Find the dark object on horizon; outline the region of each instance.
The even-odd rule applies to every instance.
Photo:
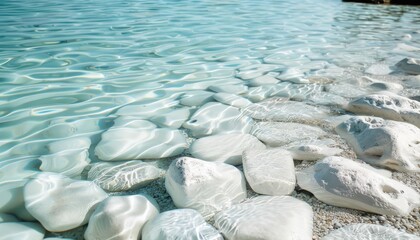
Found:
[[[341,0],[344,2],[357,2],[361,3],[378,4],[391,4],[408,5],[420,5],[420,0]]]

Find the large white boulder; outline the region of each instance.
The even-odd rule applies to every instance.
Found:
[[[261,142],[255,137],[249,134],[219,134],[214,136],[204,137],[196,140],[190,147],[190,152],[192,156],[196,158],[201,159],[208,161],[219,162],[224,162],[229,164],[238,165],[242,163],[242,152],[247,149],[266,149],[265,145]]]
[[[272,147],[278,147],[293,142],[305,140],[315,140],[328,134],[318,127],[297,123],[289,122],[258,122],[253,128],[251,132],[256,137],[263,142]]]
[[[360,114],[372,115],[383,118],[391,120],[400,121],[404,121],[420,127],[420,102],[415,101],[408,98],[396,95],[396,94],[387,93],[385,94],[376,94],[364,96],[350,102],[346,110]]]
[[[420,59],[410,58],[404,58],[404,59],[397,63],[395,66],[399,69],[406,73],[416,75],[420,75]]]
[[[375,117],[358,116],[351,118],[335,127],[336,132],[348,142],[353,148],[359,158],[373,165],[392,169],[400,171],[420,171],[420,129],[415,126],[408,123],[393,121]]]
[[[254,191],[260,194],[269,195],[287,195],[294,191],[296,179],[293,159],[290,153],[284,149],[274,148],[275,149],[257,150],[252,150],[254,149],[244,151],[243,156],[243,167],[246,180]]]
[[[297,122],[304,123],[317,123],[329,116],[330,111],[328,108],[321,106],[315,106],[301,102],[292,101],[288,101],[288,99],[282,98],[271,98],[264,101],[257,103],[251,105],[244,109],[244,114],[248,115],[255,119],[270,121]]]
[[[106,239],[109,240],[135,240],[140,239],[142,229],[145,223],[159,214],[159,208],[156,202],[153,198],[143,195],[131,195],[129,196],[113,196],[108,198],[99,204],[90,218],[88,226],[84,235],[86,240]]]
[[[214,213],[241,201],[246,198],[246,190],[245,179],[242,173],[236,168],[228,164],[208,162],[197,159],[186,157],[182,157],[173,161],[168,170],[166,175],[165,186],[175,205],[180,208],[191,208],[196,210],[202,214],[206,218],[211,217]]]
[[[142,240],[175,240],[179,239],[202,240],[222,240],[224,239],[220,233],[212,226],[205,222],[204,218],[200,214],[200,213],[192,209],[177,209],[161,213],[153,219],[147,222],[142,231]]]
[[[379,225],[371,224],[352,224],[338,229],[331,232],[326,236],[321,239],[324,240],[386,240],[420,240],[420,237],[415,235],[409,234],[405,232],[400,231],[394,228]]]
[[[4,223],[0,223],[0,240],[40,240],[44,239],[45,229],[40,225],[36,223],[30,222],[6,222]]]
[[[195,112],[188,121],[183,124],[184,128],[190,129],[193,136],[198,137],[206,136],[221,133],[248,133],[251,128],[253,122],[251,118],[244,116],[238,108],[219,103],[211,102],[204,105]]]
[[[187,144],[185,136],[178,130],[164,128],[152,129],[138,129],[134,128],[111,128],[102,134],[101,139],[95,149],[95,153],[99,159],[107,161],[142,159],[157,159],[179,155],[181,153],[187,148]]]
[[[88,151],[91,144],[90,138],[86,137],[76,137],[53,142],[48,145],[49,153],[48,155],[42,155],[39,159],[42,163],[39,169],[45,172],[54,172],[62,174],[71,177],[80,176],[85,167],[90,163],[89,155]]]
[[[255,239],[274,240],[312,240],[313,213],[311,208],[307,203],[289,196],[258,196],[224,210],[215,215],[215,225],[225,237],[230,240]]]
[[[123,191],[132,190],[146,185],[152,181],[160,177],[162,171],[150,164],[138,160],[134,160],[120,163],[102,162],[93,164],[91,168],[88,173],[88,179],[99,185],[104,190],[113,192],[118,191]]]
[[[26,209],[48,230],[52,232],[57,232],[69,230],[85,224],[94,210],[97,204],[109,196],[98,186],[92,182],[86,181],[74,180],[59,174],[51,173],[41,173],[36,176],[25,185],[24,190],[24,197]]]
[[[413,208],[420,206],[420,194],[413,189],[399,182],[384,176],[361,163],[356,162],[342,157],[327,157],[314,165],[304,170],[300,171],[296,174],[298,185],[302,188],[314,194],[317,199],[331,205],[356,209],[364,211],[387,215],[408,215]]]

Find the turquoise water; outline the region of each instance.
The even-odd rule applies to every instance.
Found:
[[[225,83],[238,83],[241,73],[280,72],[289,67],[302,69],[307,76],[336,74],[333,70],[340,69],[356,72],[378,62],[394,64],[404,57],[419,54],[397,48],[401,45],[415,48],[420,46],[420,8],[405,6],[382,6],[346,3],[337,0],[305,1],[228,1],[118,1],[45,1],[3,0],[0,6],[0,159],[8,159],[20,156],[45,154],[45,144],[53,140],[76,135],[88,135],[95,139],[100,132],[112,125],[112,114],[116,109],[133,102],[151,102],[191,90],[205,89],[209,86]]]

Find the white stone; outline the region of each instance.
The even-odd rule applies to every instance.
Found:
[[[280,81],[276,78],[272,76],[268,75],[264,75],[256,78],[252,79],[248,81],[249,86],[255,87],[258,86],[270,84],[275,84],[279,82]]]
[[[305,76],[303,72],[296,68],[289,68],[278,76],[276,77],[279,79],[283,81],[287,81],[295,83],[300,83],[298,84],[305,83],[309,83],[309,80],[305,78]]]
[[[191,130],[193,137],[199,137],[217,134],[220,133],[248,133],[251,128],[253,122],[251,118],[247,116],[244,116],[238,108],[219,103],[212,102],[206,104],[196,111],[193,115],[188,121],[183,124],[183,127]]]
[[[237,72],[236,77],[238,77],[244,80],[247,80],[255,78],[263,75],[268,72],[278,69],[278,65],[272,64],[263,64],[257,63],[259,64],[254,64],[240,68],[238,74]]]
[[[289,152],[283,149],[273,148],[275,149],[259,150],[254,150],[252,149],[244,151],[242,159],[243,159],[243,167],[245,176],[247,181],[253,190],[257,193],[267,195],[276,195],[278,196],[290,194],[294,189],[296,180],[295,176],[295,172],[293,159]]]
[[[326,85],[325,87],[327,91],[327,92],[346,98],[354,98],[363,95],[367,94],[368,92],[366,88],[353,84],[347,83],[343,83]]]
[[[10,214],[0,213],[0,223],[5,222],[19,222],[19,221],[15,216]]]
[[[175,109],[169,112],[161,114],[151,118],[150,120],[159,126],[164,128],[166,127],[176,129],[180,128],[185,121],[187,121],[190,115],[190,109],[188,108],[178,108],[180,109]]]
[[[156,202],[153,198],[143,195],[131,195],[129,196],[113,196],[108,198],[99,204],[89,219],[89,223],[84,236],[86,240],[95,240],[99,239],[116,240],[135,240],[140,239],[142,229],[147,221],[152,219],[159,214],[159,208]]]
[[[249,106],[244,110],[244,114],[245,114],[255,119],[270,121],[298,122],[305,123],[316,123],[321,121],[329,116],[330,111],[328,108],[320,106],[315,106],[300,102],[293,101],[289,101],[284,98],[272,98],[259,103],[255,103]]]
[[[222,240],[224,239],[220,233],[212,226],[205,222],[204,218],[200,214],[200,213],[192,209],[177,209],[161,213],[153,219],[147,222],[142,231],[142,240],[175,240],[179,239],[204,240]]]
[[[419,75],[420,75],[420,59],[412,58],[406,58],[402,60],[395,65],[397,68],[408,74]]]
[[[218,93],[224,93],[239,94],[243,94],[247,92],[248,91],[248,87],[244,85],[240,84],[231,84],[227,85],[214,85],[209,87],[209,90],[211,90]]]
[[[293,142],[289,144],[282,146],[282,148],[287,149],[291,154],[294,160],[300,160],[313,161],[321,159],[325,157],[330,156],[339,155],[343,150],[339,148],[338,144],[334,140],[330,139],[324,139],[320,140],[306,140]]]
[[[392,71],[388,65],[382,64],[373,64],[365,70],[366,73],[374,75],[387,75],[391,73]]]
[[[361,97],[350,102],[346,110],[360,114],[372,115],[380,117],[387,119],[398,121],[404,121],[415,125],[420,128],[420,103],[414,100],[394,94],[388,93],[383,94],[374,94]]]
[[[326,236],[321,239],[324,240],[386,240],[420,240],[419,236],[414,235],[403,232],[391,227],[387,227],[379,225],[371,224],[365,224],[362,223],[358,224],[354,224],[348,225],[338,229],[331,232]]]
[[[44,238],[45,230],[39,224],[31,222],[8,222],[4,223],[0,223],[0,240],[43,240]]]
[[[86,137],[76,137],[53,142],[48,145],[49,150],[49,154],[41,156],[39,159],[42,163],[39,169],[45,172],[53,172],[62,174],[71,177],[81,176],[80,175],[84,169],[90,162],[89,155],[88,151],[91,143],[90,139]]]
[[[393,82],[387,82],[374,79],[370,77],[365,76],[360,79],[360,81],[361,83],[368,86],[374,90],[379,91],[388,91],[397,93],[404,89],[404,88],[401,84]]]
[[[306,140],[315,140],[327,135],[327,133],[320,128],[303,124],[290,122],[258,122],[253,128],[251,132],[253,135],[266,144],[272,147],[278,147],[292,142]]]
[[[250,101],[254,102],[258,102],[270,97],[275,96],[280,92],[284,90],[284,86],[283,85],[271,84],[267,84],[269,85],[264,85],[257,87],[253,87],[249,88],[249,90],[245,95],[244,93],[244,97],[248,98]]]
[[[244,108],[253,103],[247,99],[240,96],[234,94],[226,93],[220,92],[222,93],[217,93],[213,95],[214,99],[221,103],[235,107],[240,108]]]
[[[211,136],[198,139],[190,145],[190,151],[191,155],[197,158],[202,159],[207,161],[218,162],[222,162],[235,165],[238,165],[242,163],[242,152],[247,149],[265,149],[265,145],[262,143],[255,137],[249,134],[219,134],[217,135]]]
[[[246,198],[246,189],[244,176],[238,169],[230,165],[222,163],[207,162],[197,159],[187,157],[183,157],[173,161],[167,172],[165,182],[165,186],[175,205],[179,208],[191,208],[197,210],[205,219],[209,218],[219,211]]]
[[[224,210],[215,215],[215,225],[226,238],[230,240],[254,239],[275,240],[312,240],[313,214],[312,209],[307,203],[289,196],[258,196]]]
[[[133,190],[146,185],[161,176],[161,170],[150,164],[148,164],[138,160],[134,160],[121,163],[113,163],[105,162],[97,163],[93,164],[91,168],[88,173],[88,179],[92,181],[98,185],[104,190],[113,192],[118,191],[124,191]]]
[[[186,137],[178,130],[175,130],[163,128],[147,130],[132,128],[111,128],[102,134],[101,141],[96,145],[95,152],[99,159],[107,161],[141,159],[156,159],[175,156],[181,154],[187,147]]]
[[[411,124],[374,117],[359,116],[351,118],[336,127],[335,131],[352,146],[359,158],[373,165],[392,169],[400,171],[413,171],[418,172],[420,169],[420,129]]]
[[[144,120],[136,116],[120,116],[114,120],[114,124],[111,128],[111,129],[120,128],[133,128],[138,129],[149,130],[157,128],[157,126],[151,122],[147,120]]]
[[[349,159],[338,157],[327,157],[314,165],[296,174],[298,185],[302,188],[314,194],[317,199],[328,204],[341,207],[351,208],[374,213],[388,215],[408,215],[413,208],[420,206],[420,195],[413,189],[399,182],[373,171],[369,167],[365,167],[363,163],[358,163]]]
[[[26,209],[48,230],[52,232],[57,232],[69,230],[85,224],[92,213],[96,205],[108,196],[102,189],[92,182],[75,180],[69,178],[62,175],[51,173],[40,173],[26,184],[24,188],[24,196]]]
[[[213,100],[213,95],[214,93],[212,92],[200,90],[197,90],[193,91],[189,91],[183,94],[180,99],[180,103],[185,106],[201,106]]]

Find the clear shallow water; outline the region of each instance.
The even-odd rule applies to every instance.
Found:
[[[206,89],[208,86],[241,81],[237,76],[257,76],[267,72],[280,72],[291,67],[301,69],[307,76],[318,75],[334,75],[340,79],[340,69],[356,74],[375,63],[394,64],[405,56],[418,56],[418,49],[406,52],[407,46],[417,49],[420,45],[420,8],[405,6],[382,6],[346,3],[337,0],[305,1],[231,1],[120,1],[16,1],[4,0],[0,5],[0,159],[8,159],[20,156],[41,155],[46,151],[45,144],[53,140],[76,135],[87,135],[97,139],[99,133],[112,125],[113,114],[118,108],[133,102],[153,102],[160,99],[175,97],[190,90]]]

